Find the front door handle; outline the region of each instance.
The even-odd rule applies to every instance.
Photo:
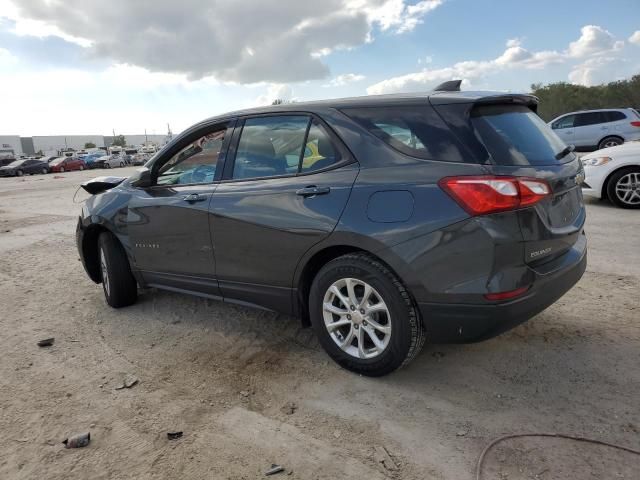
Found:
[[[296,192],[297,195],[305,197],[312,197],[318,195],[328,194],[330,191],[330,187],[319,187],[312,185],[313,186],[308,186],[298,190]]]
[[[207,198],[206,196],[200,195],[196,193],[192,193],[182,198],[187,202],[190,203],[205,201]]]

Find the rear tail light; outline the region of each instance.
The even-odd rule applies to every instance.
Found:
[[[631,125],[635,127],[640,127],[640,121],[634,121],[630,122]]]
[[[550,194],[551,190],[548,184],[543,180],[518,177],[488,176],[463,176],[459,177],[448,177],[441,180],[439,184],[455,201],[471,215],[482,215],[532,206]]]

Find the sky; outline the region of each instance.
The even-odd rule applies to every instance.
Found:
[[[402,92],[426,91],[449,79],[463,79],[463,89],[528,91],[533,83],[567,82],[589,86],[622,79],[640,73],[640,0],[321,0],[0,0],[0,135],[124,134],[165,132],[169,123],[174,134],[205,118],[233,110],[269,104],[276,98],[295,101]]]

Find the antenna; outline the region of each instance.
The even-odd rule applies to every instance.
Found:
[[[440,84],[440,85],[434,88],[434,91],[457,92],[459,92],[462,81],[463,80],[451,80]]]

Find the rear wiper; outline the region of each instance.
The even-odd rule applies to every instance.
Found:
[[[563,158],[567,155],[575,150],[575,145],[569,145],[566,147],[560,152],[555,156],[556,160],[559,160]]]

